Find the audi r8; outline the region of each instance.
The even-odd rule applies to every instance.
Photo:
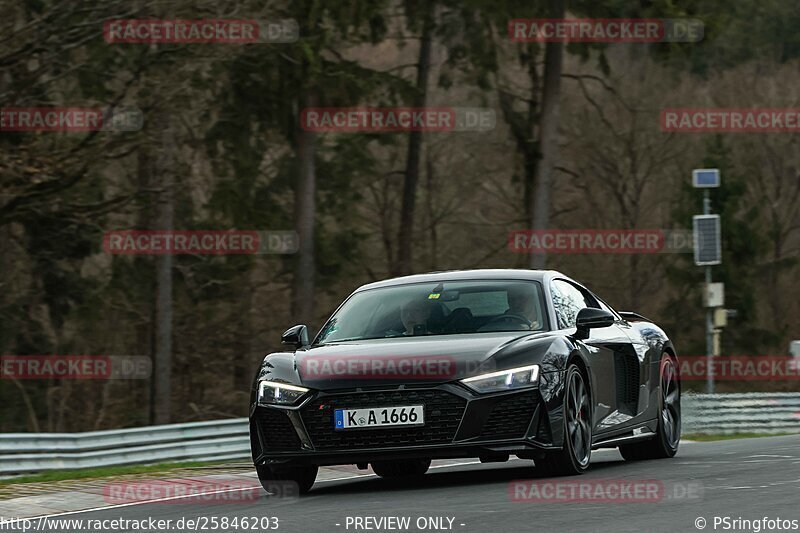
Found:
[[[259,368],[251,391],[250,422],[252,457],[261,482],[267,490],[276,482],[291,482],[303,493],[311,489],[320,465],[354,464],[387,478],[422,476],[435,458],[478,458],[483,462],[506,461],[511,455],[532,461],[537,469],[549,475],[579,475],[589,467],[592,449],[617,447],[626,461],[674,457],[680,442],[681,419],[677,353],[669,337],[653,322],[633,312],[617,312],[584,285],[558,272],[504,269],[443,272],[403,277],[367,284],[354,291],[330,317],[312,341],[304,324],[292,327],[281,336],[286,350],[267,355]]]

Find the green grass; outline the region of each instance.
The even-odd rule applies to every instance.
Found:
[[[220,465],[225,463],[215,462],[183,462],[179,463],[166,463],[147,465],[117,466],[87,469],[63,470],[14,477],[0,480],[0,486],[23,483],[46,482],[68,480],[103,478],[125,475],[136,474],[157,473],[186,468]]]
[[[692,433],[694,434],[684,434],[680,437],[686,440],[706,442],[715,441],[739,439],[750,438],[760,438],[765,437],[790,435],[793,433],[776,433],[772,434],[754,433],[740,433],[725,435],[716,435]]]

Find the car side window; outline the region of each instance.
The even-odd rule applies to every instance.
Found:
[[[579,311],[584,308],[597,306],[592,300],[587,298],[581,290],[577,287],[568,282],[561,280],[554,280],[551,284],[551,293],[559,329],[568,329],[576,326],[576,319]]]

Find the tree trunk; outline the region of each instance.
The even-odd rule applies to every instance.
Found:
[[[427,190],[426,199],[426,205],[428,217],[428,244],[430,252],[429,267],[431,271],[438,271],[438,236],[437,227],[438,221],[434,206],[434,195],[435,187],[434,166],[429,151],[426,160],[426,186]]]
[[[563,61],[564,44],[559,42],[548,42],[545,47],[545,58],[540,126],[540,156],[535,173],[536,181],[533,202],[533,229],[547,229],[550,222],[551,193],[553,172],[558,158],[558,132],[560,112],[560,89]],[[564,18],[564,0],[552,0],[551,5],[551,18]],[[546,254],[531,254],[530,268],[538,269],[545,268],[547,258]]]
[[[631,254],[629,260],[630,272],[629,287],[630,285],[629,300],[628,305],[630,309],[637,312],[641,312],[641,300],[640,296],[642,293],[642,281],[640,278],[640,257],[636,254]]]
[[[398,249],[397,260],[393,270],[393,275],[406,275],[412,273],[413,263],[413,251],[412,246],[415,212],[416,191],[419,179],[422,144],[422,131],[410,131],[405,176],[403,187],[400,224],[398,235]],[[434,26],[434,1],[430,1],[426,5],[425,17],[419,52],[416,86],[416,95],[413,103],[415,108],[424,108],[427,101],[427,88],[431,62],[432,39]]]
[[[173,312],[172,277],[173,255],[165,253],[156,256],[156,297],[155,320],[155,344],[153,378],[154,382],[154,424],[166,424],[171,422],[171,391]],[[157,230],[174,230],[174,176],[170,159],[176,149],[170,118],[165,115],[161,130],[161,149],[153,174],[154,182],[159,183],[162,189],[158,196],[155,216]]]
[[[299,239],[299,247],[295,260],[292,299],[292,313],[298,323],[310,324],[314,318],[315,286],[315,259],[314,236],[316,179],[315,164],[317,134],[301,129],[298,131],[296,148],[298,173],[295,194],[295,226]],[[305,100],[306,107],[316,106],[316,97],[310,94]]]
[[[520,131],[517,141],[518,148],[521,152],[523,157],[523,181],[525,221],[528,227],[534,227],[534,187],[535,189],[539,146],[533,134],[537,124],[536,110],[537,104],[540,100],[542,88],[540,86],[541,81],[536,63],[538,43],[529,43],[528,48],[528,73],[531,85],[530,101],[526,118],[526,127]]]

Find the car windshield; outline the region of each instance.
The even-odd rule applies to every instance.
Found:
[[[384,338],[508,331],[544,331],[548,325],[540,283],[533,281],[487,280],[412,284],[365,290],[352,295],[328,321],[318,335],[315,344],[326,344],[345,341]]]

